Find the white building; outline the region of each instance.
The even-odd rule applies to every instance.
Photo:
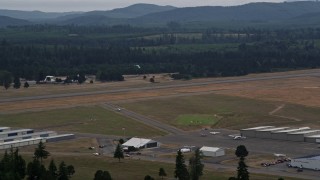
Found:
[[[314,156],[309,156],[298,158],[292,159],[291,162],[291,166],[294,167],[310,169],[315,170],[320,170],[320,155],[316,155]]]
[[[124,147],[130,147],[141,148],[139,149],[144,148],[148,148],[159,147],[160,145],[159,143],[155,141],[150,139],[136,138],[132,138],[123,144],[121,145]]]
[[[204,147],[200,148],[200,152],[202,152],[203,156],[208,156],[213,157],[224,156],[225,154],[225,153],[224,149],[216,147],[212,147],[202,146]]]
[[[247,137],[256,137],[256,132],[259,130],[270,128],[272,128],[275,126],[260,126],[256,127],[243,129],[240,130],[241,135]]]

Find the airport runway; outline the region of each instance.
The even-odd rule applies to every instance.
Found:
[[[126,88],[114,90],[96,91],[90,92],[86,92],[66,93],[49,95],[31,96],[27,97],[9,98],[0,99],[0,104],[8,102],[15,102],[31,100],[52,99],[56,98],[71,97],[91,95],[106,94],[118,93],[125,92],[129,92],[149,90],[164,89],[182,87],[203,86],[213,84],[236,83],[241,82],[260,81],[276,79],[284,79],[301,77],[316,76],[320,76],[320,72],[303,72],[299,74],[276,75],[268,74],[264,76],[256,77],[236,77],[229,79],[224,79],[226,80],[221,79],[217,80],[218,79],[212,79],[202,82],[183,81],[178,83],[176,82],[173,84],[169,84],[163,85],[155,84],[151,86],[135,88]]]

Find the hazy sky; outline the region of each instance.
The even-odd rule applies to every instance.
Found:
[[[145,3],[163,5],[170,5],[179,7],[196,6],[210,5],[211,6],[229,6],[243,4],[251,2],[282,2],[285,0],[0,0],[0,9],[6,9],[29,10],[54,11],[79,11],[102,10],[108,10],[116,8],[123,7],[138,3]]]

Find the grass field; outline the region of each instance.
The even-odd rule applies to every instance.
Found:
[[[164,135],[165,133],[158,130],[122,116],[112,111],[107,110],[97,106],[90,106],[88,107],[79,107],[66,109],[54,110],[38,112],[32,112],[16,114],[0,115],[0,122],[1,126],[17,127],[24,128],[48,129],[52,130],[72,132],[89,133],[111,135],[122,135],[125,133],[126,136],[142,136],[146,137]],[[125,128],[125,132],[123,132],[122,128]]]
[[[179,125],[190,126],[207,125],[213,125],[217,123],[219,119],[218,118],[217,116],[210,115],[192,114],[186,114],[182,115],[179,115],[176,120],[176,123]]]
[[[186,123],[178,123],[177,119],[189,119],[187,118],[183,118],[186,113],[194,121],[202,118],[190,115],[203,115],[220,116],[219,121],[211,126],[215,128],[226,128],[237,129],[250,126],[263,125],[281,125],[281,124],[294,126],[298,126],[302,124],[309,124],[313,123],[312,126],[318,126],[320,125],[319,121],[315,121],[320,114],[320,108],[311,108],[306,106],[290,104],[286,107],[289,108],[280,114],[283,115],[290,115],[290,117],[301,116],[300,113],[308,114],[303,121],[297,121],[285,118],[270,116],[269,113],[280,105],[282,102],[277,102],[257,100],[246,98],[212,94],[208,94],[206,95],[200,95],[183,97],[179,97],[158,99],[157,101],[149,100],[129,103],[121,104],[123,106],[128,109],[132,110],[163,122],[185,129],[192,129],[201,127],[201,125],[197,126],[190,126]]]

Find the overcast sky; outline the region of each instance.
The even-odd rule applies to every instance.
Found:
[[[102,10],[108,10],[121,7],[125,7],[133,4],[140,3],[145,3],[163,5],[170,5],[179,7],[198,6],[210,5],[211,6],[229,6],[243,4],[251,2],[281,2],[284,0],[0,0],[0,9],[5,9],[28,10],[55,11],[59,12],[68,11],[79,11]]]

